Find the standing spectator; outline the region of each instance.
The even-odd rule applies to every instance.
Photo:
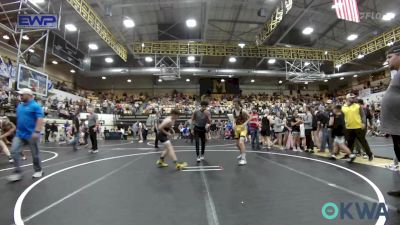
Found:
[[[250,114],[249,128],[251,137],[251,143],[253,151],[255,149],[260,150],[259,134],[259,130],[260,124],[259,115],[255,106],[252,110],[252,111]]]
[[[363,130],[366,129],[366,124],[363,123],[365,115],[360,105],[355,100],[356,96],[352,93],[346,94],[347,103],[342,107],[342,111],[345,117],[345,120],[347,132],[347,139],[348,145],[351,151],[353,151],[355,141],[357,138],[368,156],[369,161],[372,161],[374,158],[374,156],[370,149],[370,148],[364,134]]]
[[[271,147],[272,143],[270,138],[271,134],[271,126],[269,114],[269,111],[266,110],[265,114],[261,121],[261,135],[263,143],[269,150]]]
[[[371,128],[373,124],[372,118],[372,114],[370,110],[364,105],[364,101],[362,99],[358,99],[358,103],[363,111],[365,117],[361,118],[364,120],[362,121],[365,125],[366,123],[366,129],[363,130],[363,133],[364,137],[366,136],[368,128]],[[362,147],[359,141],[357,139],[355,142],[355,150],[356,154],[360,154],[361,155],[363,151]],[[363,154],[364,158],[368,158],[366,154]]]
[[[312,135],[313,125],[312,127],[313,120],[313,116],[311,112],[309,107],[307,106],[305,109],[306,112],[304,118],[305,137],[306,141],[306,145],[305,152],[315,153],[314,152],[314,143],[312,139]]]
[[[83,121],[81,129],[83,134],[83,138],[84,140],[83,142],[85,147],[87,148],[88,146],[89,130],[87,124],[84,122]]]
[[[45,142],[47,143],[49,142],[49,138],[51,131],[51,126],[48,121],[46,121],[45,126]]]
[[[56,123],[56,121],[53,121],[52,125],[51,123],[51,133],[50,135],[53,141],[55,142],[56,140],[57,135],[58,131],[58,127]]]
[[[396,70],[397,72],[392,79],[389,87],[386,91],[381,103],[381,114],[382,112],[381,121],[381,131],[387,133],[391,135],[393,140],[394,150],[397,159],[400,159],[400,101],[400,46],[398,45],[390,48],[387,54],[387,59],[389,66],[391,70]],[[392,196],[400,197],[400,190],[396,190],[390,191],[387,193]],[[398,208],[397,212],[400,212],[400,208]]]
[[[96,135],[98,125],[99,125],[98,115],[95,113],[94,112],[94,108],[89,108],[88,124],[89,134],[92,145],[92,147],[90,151],[89,149],[89,153],[98,153],[97,138],[97,133]]]
[[[144,128],[143,127],[143,123],[139,121],[138,124],[138,132],[137,130],[139,138],[138,144],[139,143],[143,143],[143,132]]]
[[[42,170],[38,144],[43,124],[43,119],[44,115],[41,107],[34,99],[32,90],[26,88],[22,88],[18,93],[20,96],[21,102],[17,108],[17,131],[12,143],[12,156],[14,160],[14,165],[15,169],[14,173],[8,177],[8,180],[12,182],[17,181],[22,179],[20,164],[20,158],[21,150],[23,145],[28,145],[31,151],[32,156],[33,160],[33,165],[35,173],[33,175],[34,178],[40,178],[43,174]]]
[[[331,135],[331,131],[329,127],[330,125],[330,119],[333,118],[333,113],[328,109],[330,108],[325,108],[322,106],[320,106],[317,115],[316,114],[317,119],[318,133],[321,133],[321,137],[320,141],[321,143],[319,152],[325,152],[327,146],[329,150],[329,152],[331,152],[333,148],[332,144],[334,143],[330,140],[332,139]],[[332,102],[332,100],[328,100],[327,103],[329,106]]]
[[[194,125],[194,137],[196,145],[196,153],[197,159],[196,157],[197,162],[204,160],[205,149],[206,139],[206,135],[207,129],[211,121],[211,114],[207,109],[209,103],[206,101],[202,101],[201,104],[201,109],[195,111],[192,116],[191,120]],[[201,142],[201,156],[200,153],[200,140]]]
[[[290,122],[291,124],[293,139],[294,146],[293,151],[302,151],[300,147],[300,125],[303,124],[303,119],[302,121],[299,115],[298,116],[298,112],[296,109],[293,114],[293,116]]]
[[[69,143],[73,146],[73,150],[76,151],[78,150],[79,141],[80,131],[79,116],[79,112],[80,111],[76,110],[73,115],[72,122],[72,128],[71,132],[73,137],[73,140]]]

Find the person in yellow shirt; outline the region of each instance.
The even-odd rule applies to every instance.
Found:
[[[346,104],[342,107],[342,111],[345,117],[345,123],[347,131],[347,140],[348,146],[352,152],[356,138],[360,143],[368,156],[369,161],[372,161],[374,158],[374,156],[370,149],[369,145],[365,137],[363,130],[366,129],[366,124],[362,122],[365,121],[365,114],[360,105],[357,103],[355,94],[350,93],[346,95]],[[349,156],[344,156],[347,157]]]

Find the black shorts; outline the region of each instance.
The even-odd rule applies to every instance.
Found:
[[[261,130],[261,132],[260,132],[262,136],[270,136],[271,135],[271,131],[269,130]]]
[[[169,140],[167,136],[168,135],[166,135],[162,132],[161,131],[157,133],[157,137],[160,142],[163,143]]]

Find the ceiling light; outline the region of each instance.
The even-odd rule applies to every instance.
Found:
[[[27,40],[31,39],[28,37],[30,36],[25,35],[24,36],[23,34],[22,39]]]
[[[190,62],[194,62],[195,61],[195,57],[193,56],[188,56],[187,60]]]
[[[310,62],[306,62],[305,61],[304,66],[306,66],[310,65]]]
[[[135,24],[133,20],[129,18],[125,18],[123,21],[123,25],[127,28],[132,28],[136,25]]]
[[[328,82],[328,80],[324,80],[324,82]]]
[[[152,62],[153,60],[153,58],[148,56],[149,57],[145,57],[145,61],[148,62]]]
[[[106,80],[106,77],[104,76],[101,78],[104,80]]]
[[[335,66],[337,69],[338,69],[343,65],[339,64]]]
[[[28,51],[32,53],[36,52],[33,50],[35,49],[29,49]]]
[[[186,82],[190,82],[190,79],[186,79]]]
[[[356,34],[350,34],[347,38],[348,41],[353,41],[357,39],[358,37],[358,35]]]
[[[308,85],[308,82],[306,81],[303,83],[306,85]]]
[[[66,24],[65,27],[65,29],[71,32],[73,32],[77,31],[77,27],[73,24]]]
[[[234,57],[230,57],[229,60],[229,62],[234,63],[238,60]]]
[[[278,83],[281,84],[284,82],[281,80],[280,79]]]
[[[244,48],[245,47],[245,43],[240,43],[237,45],[241,48]]]
[[[324,54],[327,55],[328,53],[328,51],[325,51]]]
[[[340,77],[340,80],[344,80],[344,77]]]
[[[270,64],[274,64],[276,61],[276,59],[272,58],[273,59],[269,59],[268,62]]]
[[[388,43],[387,46],[391,46],[394,45],[394,42],[392,41]]]
[[[158,78],[158,82],[162,82],[162,81],[161,77],[159,80]]]
[[[251,83],[254,83],[256,81],[253,79],[252,78]]]
[[[314,29],[311,27],[307,27],[303,29],[302,33],[305,35],[311,35],[309,34],[313,33]]]
[[[234,76],[232,75],[228,75],[229,78],[232,78]]]
[[[356,74],[352,76],[355,78],[359,76]]]
[[[41,4],[45,2],[45,0],[29,0],[29,2],[37,4]]]
[[[145,46],[144,42],[143,44],[142,42],[141,47],[144,48]]]
[[[88,46],[90,50],[98,50],[98,45],[93,43],[90,43]]]
[[[58,62],[54,60],[51,62],[56,65],[58,64]]]
[[[71,73],[75,73],[77,72],[73,69],[71,69],[70,71]]]
[[[130,83],[133,81],[130,79],[128,79],[127,82]]]
[[[225,79],[221,79],[221,82],[225,82]]]
[[[113,61],[113,59],[109,57],[107,57],[106,59],[105,57],[105,62],[110,63],[114,62]]]
[[[3,39],[8,40],[11,38],[7,35],[3,35]]]
[[[382,20],[387,21],[389,21],[395,18],[395,14],[391,12],[384,14],[382,18]]]
[[[364,57],[364,55],[362,54],[360,54],[356,57],[359,59],[365,58]]]
[[[197,21],[194,19],[187,19],[186,22],[186,26],[190,28],[196,27],[197,25]]]

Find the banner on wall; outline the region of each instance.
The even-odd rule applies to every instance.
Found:
[[[13,65],[10,59],[6,58],[0,56],[0,76],[6,77],[9,78],[15,78],[16,72],[16,67],[14,66]]]
[[[357,97],[362,98],[369,97],[371,94],[371,89],[369,88],[365,89],[363,89],[359,91],[359,96]]]
[[[208,94],[240,94],[239,79],[237,78],[231,78],[222,80],[217,78],[205,78],[199,80],[200,86],[200,93],[201,95]]]

